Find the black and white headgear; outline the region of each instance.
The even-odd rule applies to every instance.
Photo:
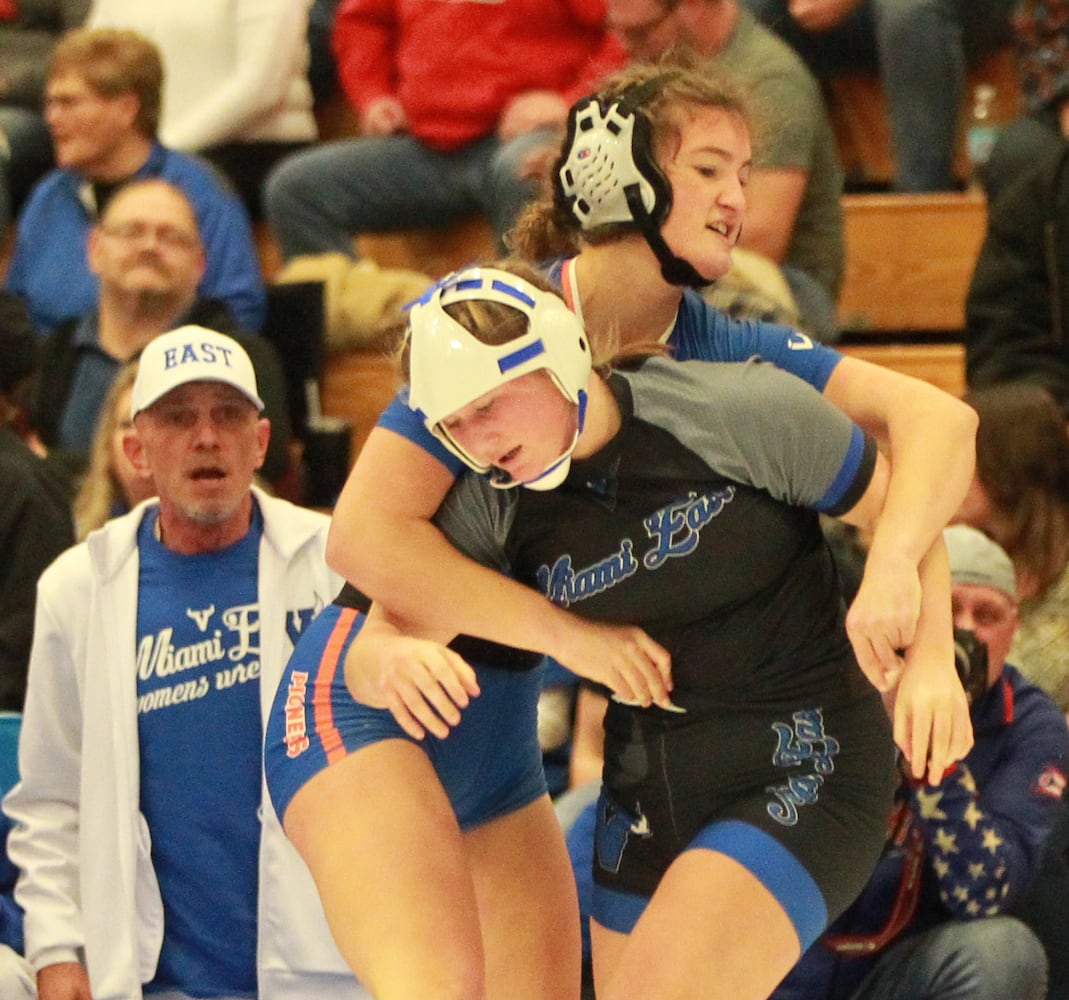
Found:
[[[673,204],[671,184],[655,160],[652,147],[652,128],[644,106],[660,92],[666,80],[675,74],[663,74],[625,89],[618,97],[607,99],[595,94],[579,101],[570,109],[567,133],[555,177],[556,200],[587,230],[610,224],[631,224],[641,232],[658,258],[664,278],[672,284],[698,286],[709,284],[690,263],[673,254],[660,232]]]

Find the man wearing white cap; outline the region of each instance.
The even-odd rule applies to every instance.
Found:
[[[153,339],[143,351],[131,398],[135,434],[125,445],[137,472],[153,478],[160,493],[63,554],[41,577],[20,749],[22,780],[4,803],[16,824],[8,849],[22,871],[15,895],[26,911],[26,949],[41,1000],[131,1000],[146,993],[169,1000],[188,997],[354,1000],[367,997],[331,942],[311,878],[281,829],[263,789],[261,754],[263,717],[298,633],[340,587],[324,560],[327,518],[265,495],[251,485],[270,433],[248,354],[229,336],[188,325]]]
[[[975,740],[974,749],[934,786],[904,780],[885,851],[861,896],[802,959],[773,995],[773,1000],[887,1000],[897,997],[924,997],[928,1000],[1044,1000],[1048,997],[1047,960],[1039,937],[1014,915],[1034,883],[1064,876],[1064,860],[1043,856],[1057,824],[1064,820],[1063,796],[1069,759],[1069,729],[1052,699],[1005,662],[1017,624],[1017,597],[1014,568],[1007,554],[985,534],[961,524],[944,531],[951,567],[953,608],[959,671],[970,697]],[[1051,997],[1064,995],[1053,990],[1064,956],[1051,953]],[[1033,924],[1048,945],[1066,930]]]

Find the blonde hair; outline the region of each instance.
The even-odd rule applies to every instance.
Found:
[[[470,300],[446,306],[445,311],[482,343],[495,346],[505,344],[525,335],[528,331],[528,319],[520,310],[505,304],[486,301]],[[606,369],[619,357],[633,357],[639,353],[661,353],[655,349],[643,351],[628,349],[620,354],[619,338],[613,332],[587,335],[594,369]],[[528,262],[515,257],[480,265],[501,270],[519,277],[541,291],[560,296],[559,291],[547,280],[545,276]],[[397,323],[385,336],[394,346],[396,361],[402,378],[407,384],[410,374],[410,342],[406,334],[406,324]]]
[[[112,440],[117,430],[129,422],[129,412],[119,412],[118,405],[124,395],[132,389],[137,370],[137,360],[124,365],[116,375],[102,405],[91,448],[89,463],[74,501],[74,514],[76,539],[81,542],[90,532],[103,525],[111,516],[116,502],[125,499],[122,486],[115,469],[112,457]]]
[[[54,48],[49,64],[48,79],[68,73],[79,75],[99,94],[109,98],[131,93],[138,99],[139,108],[135,126],[146,138],[154,138],[159,126],[163,80],[163,68],[160,52],[153,42],[133,30],[79,28],[66,33]]]
[[[649,123],[651,152],[656,163],[662,167],[678,147],[683,127],[694,112],[701,109],[716,109],[738,118],[752,133],[763,128],[749,102],[748,93],[733,76],[707,62],[700,63],[675,56],[671,61],[636,63],[606,79],[596,96],[604,105],[637,94],[645,95],[638,101]],[[634,223],[613,223],[582,232],[579,222],[557,195],[557,175],[567,150],[562,148],[561,153],[542,180],[541,194],[523,210],[506,240],[511,250],[532,261],[572,255],[578,251],[581,239],[590,244],[604,243],[636,228]]]

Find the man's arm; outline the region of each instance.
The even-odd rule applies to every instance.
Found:
[[[4,801],[4,810],[15,823],[8,840],[8,854],[21,871],[14,895],[25,911],[26,957],[35,968],[64,963],[80,963],[84,948],[79,882],[79,818],[82,722],[79,680],[62,620],[63,614],[85,614],[86,602],[57,587],[54,569],[46,573],[39,588],[27,692],[19,744],[20,782]],[[72,552],[63,557],[68,568]]]
[[[340,83],[349,101],[358,112],[362,112],[376,99],[395,96],[395,77],[397,36],[399,31],[395,3],[390,0],[342,0],[335,15],[331,44]]]
[[[804,30],[812,32],[826,31],[843,21],[859,4],[861,0],[789,0],[789,12]]]
[[[93,1000],[87,971],[79,962],[61,962],[42,967],[37,974],[37,984],[38,1000]]]
[[[206,269],[198,290],[202,297],[222,299],[227,305],[242,329],[258,332],[262,330],[266,314],[266,293],[250,222],[245,209],[236,193],[210,181],[203,184],[200,190],[185,190],[194,205],[205,251]]]

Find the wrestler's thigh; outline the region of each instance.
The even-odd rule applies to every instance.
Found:
[[[802,951],[792,921],[776,899],[752,873],[733,859],[711,851],[686,851],[670,867],[629,937],[592,923],[592,940],[595,980],[598,1000],[682,1000],[699,997],[703,1000],[742,1000],[766,997],[794,964]]]
[[[575,884],[561,829],[547,795],[464,834],[478,900],[487,963],[487,1000],[514,1000],[519,997],[535,1000],[573,1000],[579,996],[581,968],[579,915]]]
[[[389,739],[359,749],[311,777],[293,797],[284,817],[284,829],[312,871],[330,928],[347,963],[379,1000],[405,1000],[417,996],[482,996],[483,954],[475,893],[459,826],[432,766],[422,748],[406,740]]]

